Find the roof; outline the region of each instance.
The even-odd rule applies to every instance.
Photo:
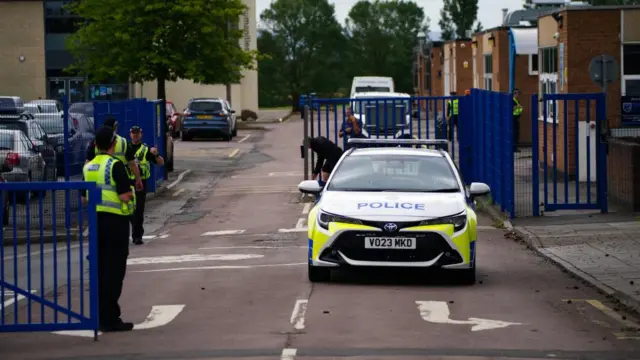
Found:
[[[223,101],[223,99],[219,98],[193,98],[189,100],[191,101],[189,102],[198,101]]]
[[[377,147],[373,148],[356,148],[349,156],[355,156],[362,155],[360,156],[379,155],[388,155],[390,154],[403,156],[424,156],[443,157],[442,153],[438,150],[421,148],[392,147],[391,147]]]
[[[403,98],[406,97],[411,97],[410,95],[406,93],[392,92],[358,92],[353,94],[353,98],[368,97],[390,97],[388,98],[395,97]]]
[[[556,10],[550,10],[548,13],[541,16],[547,16],[556,13],[567,11],[588,11],[619,10],[623,10],[640,9],[640,5],[622,5],[614,6],[616,5],[602,6],[590,6],[567,6],[555,9]]]
[[[510,31],[511,35],[512,33],[513,45],[515,48],[515,55],[530,55],[538,53],[538,28],[512,28]]]

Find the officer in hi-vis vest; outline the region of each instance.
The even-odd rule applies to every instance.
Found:
[[[135,161],[139,168],[143,184],[143,188],[135,191],[136,201],[136,207],[135,212],[131,219],[133,243],[137,245],[143,244],[144,226],[143,228],[145,207],[146,199],[147,181],[150,177],[151,173],[151,168],[150,164],[164,165],[164,160],[158,153],[155,147],[149,148],[146,144],[142,143],[142,129],[138,126],[133,126],[130,130],[130,142],[127,146],[135,152]],[[136,178],[131,173],[130,177],[133,182]]]
[[[519,139],[520,125],[519,120],[521,115],[523,111],[523,108],[519,102],[518,98],[520,93],[519,89],[515,88],[513,94],[513,152],[520,152],[517,146]]]
[[[117,143],[116,143],[113,156],[117,158],[126,165],[126,170],[129,176],[133,175],[136,180],[135,185],[136,189],[140,190],[144,187],[140,176],[139,169],[135,162],[135,151],[128,146],[127,140],[123,137],[117,134],[118,124],[116,119],[112,116],[107,116],[104,122],[104,126],[111,127],[116,135],[117,139]],[[93,159],[97,151],[97,147],[94,142],[90,143],[86,155],[86,160],[85,164]]]
[[[92,160],[85,164],[83,169],[84,181],[95,182],[101,190],[102,199],[96,207],[97,215],[97,229],[91,229],[97,233],[98,243],[97,265],[98,269],[99,326],[101,331],[128,331],[133,329],[133,323],[122,322],[120,307],[118,303],[122,290],[126,269],[129,250],[129,220],[134,211],[135,205],[135,198],[129,177],[122,162],[113,155],[118,142],[117,136],[111,127],[103,126],[96,130],[95,144],[98,149],[96,156]],[[83,204],[89,202],[85,191],[83,195]]]
[[[447,116],[449,128],[449,140],[453,142],[454,136],[454,125],[457,130],[458,123],[459,105],[458,99],[453,99],[448,101],[447,106]],[[453,91],[449,94],[452,96],[456,96],[457,92]]]

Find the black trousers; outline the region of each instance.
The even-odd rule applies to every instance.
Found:
[[[520,120],[520,115],[513,115],[513,149],[516,150],[518,145],[520,129],[520,125],[519,118]]]
[[[458,115],[452,115],[450,119],[449,127],[449,140],[453,142],[454,140],[454,131],[456,128],[457,130],[458,122]]]
[[[118,302],[122,292],[124,278],[126,273],[127,259],[129,252],[129,217],[107,213],[99,212],[97,217],[98,223],[98,254],[99,322],[101,326],[109,326],[116,325],[121,322],[121,310]]]
[[[144,215],[146,200],[146,184],[142,191],[135,191],[136,201],[136,207],[134,213],[130,218],[132,229],[132,239],[141,239],[144,234],[144,225],[143,227],[144,220]]]

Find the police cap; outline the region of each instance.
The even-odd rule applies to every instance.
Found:
[[[117,122],[116,118],[110,115],[105,118],[104,125],[109,127],[114,128],[117,126]]]
[[[96,130],[95,137],[95,142],[98,148],[102,150],[107,150],[116,139],[116,135],[112,128],[108,126],[101,126]]]

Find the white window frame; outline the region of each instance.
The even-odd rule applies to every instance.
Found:
[[[473,58],[472,62],[473,74],[473,88],[478,88],[479,77],[478,73],[477,64],[477,49],[473,47],[472,54],[472,58]]]
[[[552,46],[546,47],[539,48],[538,55],[538,69],[539,83],[541,90],[541,96],[548,93],[558,93],[558,79],[559,77],[557,72],[553,73],[547,73],[543,72],[543,62],[540,60],[545,58],[542,54],[545,49],[556,48],[557,50],[557,46]],[[547,118],[543,119],[544,112],[544,108],[542,102],[539,106],[539,121],[545,121],[548,123],[554,123],[557,125],[558,121],[557,116],[555,122],[553,115],[553,101],[547,101]],[[553,84],[554,92],[549,91],[551,84]],[[556,105],[556,111],[557,109],[557,103]]]
[[[631,41],[629,42],[622,42],[621,45],[620,54],[621,64],[620,68],[621,76],[621,96],[626,96],[626,84],[627,80],[640,80],[640,74],[632,75],[626,75],[624,71],[624,45],[640,45],[640,41]]]
[[[483,54],[483,72],[484,76],[483,87],[486,90],[492,91],[493,89],[493,72],[491,73],[486,73],[487,56],[491,56],[491,61],[493,60],[492,53],[487,53]]]
[[[540,58],[539,54],[529,54],[528,57],[528,69],[529,75],[534,76],[539,74],[540,64]],[[538,56],[538,70],[536,71],[533,70],[533,57],[534,55]]]

